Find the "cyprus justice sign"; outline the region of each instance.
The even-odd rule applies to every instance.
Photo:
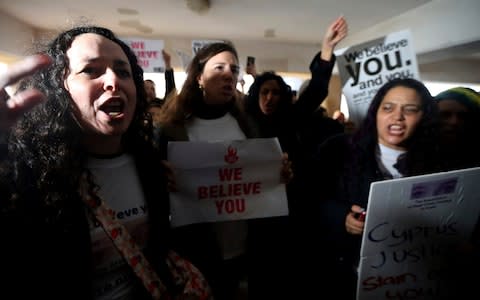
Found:
[[[359,277],[357,288],[357,300],[408,299],[454,299],[451,294],[456,294],[460,277],[467,274],[458,274],[455,270],[457,266],[455,262],[469,261],[469,255],[475,254],[461,250],[470,242],[479,217],[480,207],[480,196],[478,183],[480,179],[480,167],[462,170],[374,182],[371,186],[367,211],[367,215],[360,256]]]

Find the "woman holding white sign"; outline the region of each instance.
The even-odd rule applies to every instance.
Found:
[[[200,49],[192,60],[187,71],[187,77],[180,93],[175,97],[167,100],[163,107],[160,115],[161,133],[163,145],[162,149],[167,149],[166,141],[226,141],[243,140],[259,136],[253,123],[249,122],[242,109],[243,99],[239,99],[236,87],[240,69],[236,50],[231,43],[215,42]],[[251,228],[248,220],[237,220],[217,222],[191,224],[175,228],[173,235],[179,252],[185,255],[193,261],[205,275],[212,287],[215,299],[220,300],[235,299],[240,294],[239,285],[240,281],[246,278],[247,252],[247,238]],[[173,164],[171,170],[176,170]]]
[[[318,225],[322,230],[326,247],[318,251],[323,254],[322,267],[326,268],[325,275],[326,289],[343,299],[354,299],[356,287],[356,268],[358,264],[361,240],[365,223],[365,209],[367,205],[370,184],[375,181],[438,172],[446,167],[439,158],[437,144],[438,139],[437,110],[435,102],[424,84],[414,79],[395,79],[387,83],[380,88],[370,104],[367,115],[360,128],[352,136],[346,135],[337,136],[326,141],[319,150],[316,171],[321,170],[317,183],[321,199],[318,207],[320,215]]]

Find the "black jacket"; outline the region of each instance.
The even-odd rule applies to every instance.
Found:
[[[1,178],[0,193],[1,206],[0,223],[0,234],[2,238],[0,249],[0,271],[3,279],[0,287],[4,295],[10,295],[16,299],[92,299],[92,249],[85,207],[83,201],[79,198],[65,199],[58,210],[43,204],[34,182],[28,181],[32,176],[23,176],[28,180],[22,184],[21,195],[24,199],[22,207],[10,208],[8,202],[11,192],[18,191],[16,184],[4,173]],[[147,204],[149,208],[150,238],[146,255],[154,266],[166,285],[171,284],[166,265],[164,261],[169,245],[169,201],[162,170],[160,163],[145,153],[136,153],[134,156]],[[139,281],[139,299],[150,299]]]

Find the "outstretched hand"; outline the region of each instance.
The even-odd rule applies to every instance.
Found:
[[[342,16],[340,16],[328,27],[324,37],[323,43],[327,45],[332,48],[335,48],[336,45],[347,36],[348,30],[348,25],[346,19]]]
[[[45,55],[34,55],[23,59],[11,65],[9,65],[6,71],[0,75],[0,131],[6,130],[15,123],[16,120],[24,113],[45,100],[45,96],[40,91],[33,89],[25,90],[10,97],[5,88],[10,85],[15,83],[21,79],[36,72],[41,69],[46,67],[52,63],[51,58]]]
[[[333,52],[337,44],[341,41],[347,36],[348,32],[348,25],[346,20],[343,16],[339,16],[335,21],[330,24],[325,33],[322,44],[322,59],[327,60],[325,61],[330,61]]]

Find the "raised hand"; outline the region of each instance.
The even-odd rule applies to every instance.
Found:
[[[6,130],[24,113],[45,100],[45,96],[40,91],[33,89],[26,90],[15,94],[11,98],[8,94],[5,89],[8,86],[15,83],[24,77],[32,74],[41,69],[46,67],[51,64],[51,58],[45,55],[34,55],[23,59],[11,65],[9,65],[6,71],[0,75],[0,131]]]
[[[342,16],[341,16],[335,20],[328,28],[325,34],[324,39],[324,43],[328,44],[330,47],[334,48],[339,42],[345,38],[348,32],[348,25],[344,17]]]
[[[322,59],[329,61],[334,49],[338,43],[346,37],[348,33],[348,25],[346,20],[343,16],[339,16],[335,21],[330,24],[325,33],[322,44]]]
[[[165,69],[172,69],[171,62],[171,56],[168,52],[163,49],[162,50],[162,56],[165,63]]]

